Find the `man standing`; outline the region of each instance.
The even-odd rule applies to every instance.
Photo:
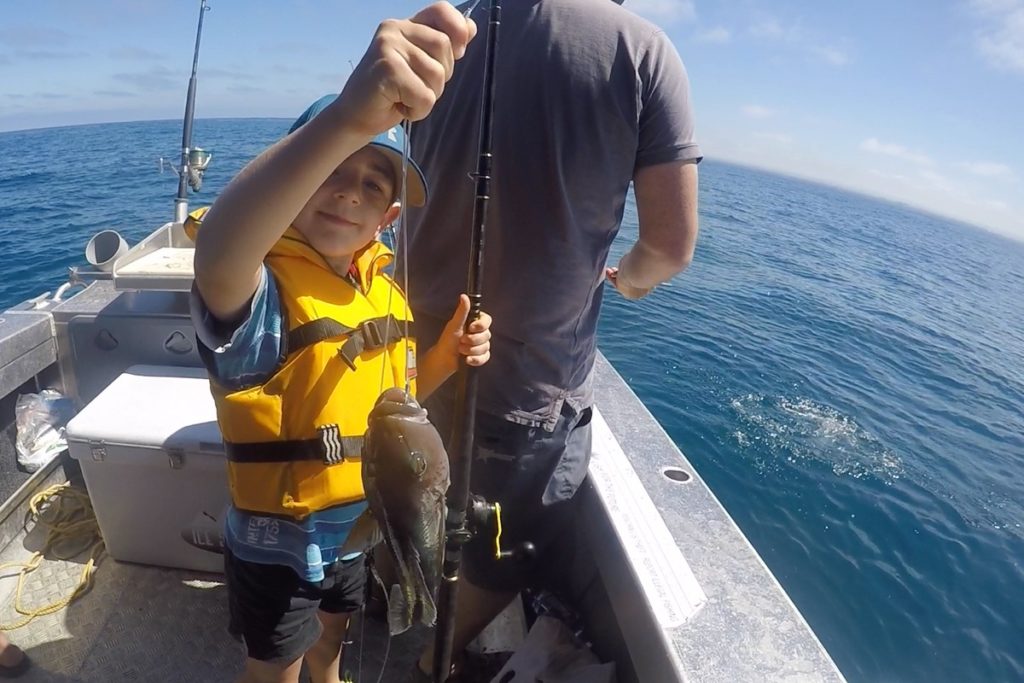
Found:
[[[483,296],[492,319],[492,362],[480,369],[476,443],[471,490],[503,505],[503,546],[531,540],[538,549],[538,560],[530,564],[493,560],[493,539],[478,539],[465,547],[453,652],[458,653],[523,587],[541,581],[571,531],[573,496],[586,475],[590,452],[590,423],[597,323],[606,280],[628,299],[639,299],[689,265],[697,234],[697,164],[702,156],[695,139],[688,79],[681,60],[664,32],[609,0],[504,0],[496,64],[493,150],[495,162],[487,227]],[[476,168],[485,40],[474,41],[430,116],[412,127],[412,155],[422,162],[434,191],[421,211],[411,213],[408,240],[409,297],[417,323],[418,342],[429,346],[443,328],[451,301],[463,290],[468,266],[470,222],[475,184],[462,175]],[[634,185],[640,237],[615,268],[605,267],[610,246],[619,229],[631,181]],[[428,404],[432,419],[448,437],[455,382],[450,382]],[[488,20],[485,1],[472,16],[482,30]],[[432,652],[420,661],[421,670],[430,671]]]

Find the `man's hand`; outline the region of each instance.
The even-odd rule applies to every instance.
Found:
[[[615,267],[608,267],[605,272],[606,278],[625,298],[633,300],[639,299],[648,295],[654,288],[639,288],[632,285],[619,276],[619,268]]]
[[[366,53],[351,75],[337,103],[343,110],[346,124],[367,137],[371,137],[398,124],[402,119],[419,120],[427,116],[442,93],[445,85],[452,75],[455,61],[461,58],[477,31],[475,23],[461,14],[449,2],[438,2],[425,8],[408,20],[387,20],[381,23]]]

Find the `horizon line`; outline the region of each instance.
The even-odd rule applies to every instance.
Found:
[[[951,222],[973,230],[980,230],[990,235],[1017,243],[1024,243],[1024,231],[1016,232],[977,222],[972,222],[959,217],[938,212],[910,201],[900,200],[868,192],[863,189],[803,174],[797,171],[775,168],[756,162],[739,159],[729,156],[705,156],[704,160],[716,163],[736,166],[805,182],[827,188],[841,191],[903,209],[908,209],[932,218]],[[168,117],[164,118],[119,120],[12,129],[8,130],[0,130],[0,136],[11,134],[25,133],[72,128],[136,123],[181,122],[181,117]],[[205,116],[195,118],[194,121],[209,120],[292,120],[287,116]]]

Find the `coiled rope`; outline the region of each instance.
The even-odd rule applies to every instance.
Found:
[[[0,573],[7,569],[18,568],[18,582],[14,600],[14,608],[21,618],[9,624],[0,624],[0,631],[11,631],[22,627],[39,617],[55,613],[66,607],[90,588],[96,566],[104,551],[104,543],[89,497],[83,490],[72,487],[69,482],[52,486],[34,495],[30,501],[26,525],[33,524],[46,530],[46,536],[42,549],[34,554],[26,563],[14,562],[0,564]],[[83,568],[77,585],[69,595],[54,602],[38,607],[27,607],[22,604],[23,593],[26,576],[37,569],[47,555],[58,560],[69,560],[87,551],[88,559]]]

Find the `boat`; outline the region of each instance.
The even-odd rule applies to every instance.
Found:
[[[33,661],[31,681],[227,681],[241,673],[245,649],[227,633],[226,591],[219,571],[223,506],[228,502],[222,446],[189,314],[193,246],[184,229],[187,181],[200,175],[210,155],[191,147],[191,115],[196,63],[194,59],[174,218],[131,247],[115,234],[99,233],[85,247],[87,266],[70,268],[68,281],[0,313],[0,472],[4,472],[0,521],[0,624]],[[596,364],[593,455],[589,476],[582,489],[576,552],[561,599],[572,608],[573,641],[584,643],[600,661],[614,663],[616,681],[843,681],[842,674],[790,598],[701,477],[610,363],[599,353]],[[29,475],[14,468],[17,398],[51,388],[73,403],[77,414],[67,426],[68,448]],[[423,629],[389,639],[383,622],[363,612],[354,621],[342,669],[353,681],[402,680],[431,635]],[[78,503],[82,521],[97,520],[69,559],[44,536],[58,498]],[[537,605],[518,602],[474,643],[481,652],[513,651],[528,637],[525,616]],[[102,532],[103,546],[94,541],[91,532]]]

